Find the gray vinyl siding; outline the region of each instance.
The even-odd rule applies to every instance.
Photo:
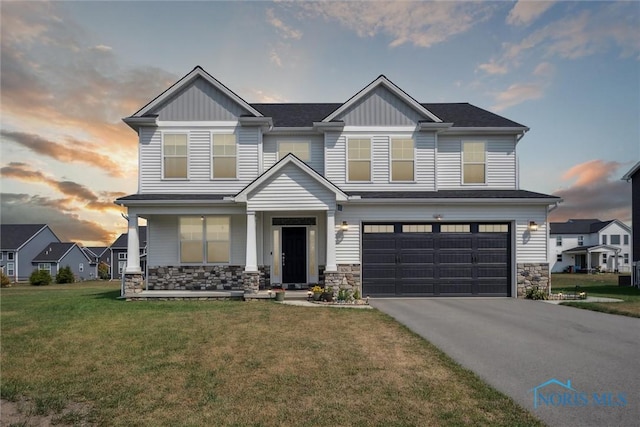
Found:
[[[166,121],[233,121],[244,114],[249,113],[235,101],[230,98],[202,78],[198,77],[195,81],[149,112],[151,114],[159,114],[158,119]]]
[[[324,141],[322,135],[302,136],[279,136],[265,135],[263,138],[263,168],[265,172],[279,160],[278,155],[278,142],[283,141],[310,141],[310,161],[306,163],[313,169],[319,173],[324,175]]]
[[[37,266],[32,266],[32,261],[50,242],[61,242],[48,227],[45,227],[29,241],[17,252],[13,261],[15,266],[19,281],[26,281],[32,272]],[[3,262],[5,266],[7,262],[6,253],[3,257]]]
[[[297,210],[324,210],[333,209],[335,205],[335,193],[328,189],[315,179],[293,164],[288,164],[258,188],[249,194],[247,200],[247,209],[259,211],[276,211],[286,209],[287,206],[295,206]]]
[[[382,86],[378,86],[377,88],[358,102],[337,117],[336,120],[343,120],[346,126],[415,126],[419,121],[425,118],[386,88]]]
[[[341,133],[327,133],[325,140],[325,169],[326,177],[345,191],[380,191],[391,190],[406,191],[410,190],[419,191],[435,191],[435,137],[433,133],[427,132],[416,132],[411,135],[404,133],[383,132],[379,133]],[[363,138],[372,140],[372,151],[371,182],[347,182],[347,155],[346,144],[348,138]],[[391,171],[390,146],[392,138],[413,138],[415,146],[414,156],[414,182],[391,182]]]
[[[91,269],[89,260],[83,255],[82,251],[79,247],[75,246],[60,260],[58,264],[59,268],[70,267],[76,279],[83,280],[95,279],[95,271]],[[80,262],[84,265],[83,272],[80,272],[79,267]],[[52,275],[53,273],[53,267],[52,269]]]
[[[140,138],[140,193],[206,193],[233,194],[238,192],[256,178],[258,174],[258,148],[259,132],[258,128],[228,127],[221,128],[211,127],[184,128],[178,127],[156,129],[142,128]],[[212,179],[211,160],[211,136],[214,129],[216,132],[221,130],[235,133],[237,144],[237,179],[219,180]],[[162,179],[162,132],[188,133],[188,179]]]
[[[344,206],[344,210],[336,214],[336,224],[346,220],[350,227],[336,243],[336,258],[338,264],[360,263],[360,223],[373,221],[390,222],[416,221],[425,222],[434,222],[433,215],[437,213],[443,216],[443,223],[465,221],[473,222],[484,221],[509,222],[515,223],[514,233],[515,245],[514,260],[519,263],[538,262],[547,262],[547,239],[546,206],[497,206],[481,205],[472,207],[464,206],[441,205],[437,207],[425,205],[356,205]],[[535,221],[541,227],[535,232],[528,232],[528,221]]]
[[[463,137],[439,136],[437,147],[437,182],[438,189],[458,189],[463,188],[467,189],[475,187],[483,188],[517,189],[516,170],[515,138],[511,136],[489,136],[485,138],[475,137],[467,138]],[[462,142],[467,140],[480,141],[485,141],[487,153],[486,158],[486,184],[478,185],[462,184]]]
[[[175,266],[180,265],[179,244],[179,216],[169,215],[154,215],[149,218],[148,223],[150,235],[150,239],[148,242],[148,254],[147,263],[149,267],[168,266]],[[230,254],[230,264],[235,265],[244,265],[246,261],[246,215],[229,215],[231,219]]]

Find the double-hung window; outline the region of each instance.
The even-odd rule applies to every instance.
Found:
[[[562,245],[562,236],[556,236],[556,247],[561,247]]]
[[[166,179],[187,179],[187,157],[188,135],[185,133],[163,133],[163,177]]]
[[[50,273],[51,271],[51,264],[49,263],[39,263],[38,266],[38,270],[42,270],[46,271]]]
[[[289,153],[293,154],[301,160],[305,162],[309,162],[311,158],[310,151],[310,143],[307,141],[278,141],[278,159],[282,159],[284,157]]]
[[[366,182],[371,180],[371,139],[349,139],[347,144],[348,172],[348,180],[353,182],[360,181]]]
[[[603,245],[607,245],[607,235],[602,235],[602,243]]]
[[[414,181],[414,141],[411,139],[391,139],[391,181]]]
[[[230,218],[226,216],[209,216],[205,217],[181,217],[179,221],[180,235],[180,257],[181,263],[228,263],[230,256]]]
[[[611,244],[614,245],[620,245],[620,235],[611,235]]]
[[[15,275],[15,266],[14,262],[8,262],[6,265],[6,272],[7,276],[12,277]]]
[[[235,134],[213,134],[212,139],[212,178],[217,179],[233,179],[237,177],[237,155],[236,138]]]
[[[486,143],[481,141],[463,141],[463,184],[486,184]]]
[[[623,241],[624,243],[622,244],[626,245],[629,245],[629,235],[625,234],[623,237]]]
[[[578,236],[578,241],[577,239],[578,246],[583,246],[584,244],[584,236]]]

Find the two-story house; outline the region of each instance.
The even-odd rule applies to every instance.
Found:
[[[108,249],[106,258],[110,268],[110,279],[121,279],[127,265],[128,247],[128,233],[121,233],[118,237],[110,246]],[[140,268],[143,273],[146,268],[145,260],[146,254],[147,234],[147,230],[146,226],[140,226],[138,229],[139,255],[138,259],[140,263]]]
[[[547,211],[561,199],[519,188],[516,148],[528,127],[466,103],[420,103],[382,75],[343,103],[250,104],[198,66],[156,98],[124,120],[139,136],[139,187],[137,193],[116,200],[128,209],[128,249],[124,295],[143,297],[159,290],[208,290],[252,292],[273,285],[304,289],[310,284],[359,287],[363,296],[518,296],[529,285],[549,286]],[[141,216],[147,223],[147,280],[141,290],[138,220]]]
[[[6,275],[14,282],[28,280],[34,268],[32,261],[42,250],[45,246],[51,243],[60,243],[59,239],[47,224],[2,224],[0,230],[0,266]]]
[[[571,219],[563,223],[550,223],[549,248],[549,262],[552,272],[588,272],[592,271],[613,272],[630,272],[630,227],[618,220],[601,221],[597,219]]]
[[[640,205],[640,160],[624,175],[622,179],[628,182],[631,182],[632,188],[632,270],[632,281],[633,285],[640,288]]]

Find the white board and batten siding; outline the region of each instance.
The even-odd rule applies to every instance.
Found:
[[[180,243],[179,222],[179,216],[171,215],[153,215],[148,217],[148,232],[149,238],[148,243],[147,263],[149,267],[166,266],[181,266],[179,250]],[[246,261],[246,215],[230,215],[231,224],[230,249],[230,265],[244,265]]]
[[[477,137],[469,138],[449,136],[439,136],[437,144],[437,163],[436,177],[438,189],[469,189],[476,188],[517,189],[517,163],[514,136],[506,136],[496,135],[483,138]],[[462,141],[486,141],[486,184],[478,185],[462,184]]]
[[[324,174],[324,141],[322,135],[285,136],[263,135],[263,170],[267,170],[280,160],[278,153],[278,146],[279,142],[309,142],[310,146],[310,160],[306,163],[313,169],[320,174]]]
[[[295,210],[305,211],[314,210],[325,210],[335,209],[335,193],[323,185],[307,173],[294,164],[288,164],[254,190],[249,193],[247,199],[247,210],[264,211],[286,211],[288,206],[295,206]]]
[[[341,133],[327,132],[325,136],[325,173],[327,178],[345,191],[386,191],[390,190],[407,191],[435,191],[435,135],[431,132],[398,132],[382,127],[378,133],[370,132],[345,132]],[[347,177],[348,163],[347,148],[347,142],[348,138],[363,138],[371,140],[371,182],[348,182]],[[393,138],[413,139],[415,145],[414,154],[414,168],[415,174],[413,182],[392,182],[391,177],[391,142]]]
[[[139,155],[140,169],[140,193],[215,193],[232,194],[238,192],[255,179],[258,175],[258,141],[260,137],[258,128],[248,128],[224,126],[195,126],[186,122],[181,126],[176,126],[156,128],[142,128],[140,134],[140,150]],[[162,136],[164,132],[184,133],[188,134],[188,179],[162,179]],[[236,133],[237,149],[237,179],[212,179],[212,133],[231,132]]]
[[[360,263],[360,250],[361,222],[384,222],[434,222],[433,216],[437,214],[442,215],[442,222],[507,222],[512,224],[512,237],[515,249],[515,262],[522,263],[547,262],[546,249],[547,234],[546,225],[546,206],[524,206],[520,205],[502,206],[481,205],[475,206],[457,206],[444,204],[436,206],[411,204],[411,205],[391,204],[387,206],[375,205],[344,205],[342,212],[338,212],[336,216],[336,224],[346,220],[349,225],[349,230],[343,233],[337,241],[336,250],[336,256],[338,264]],[[539,226],[538,230],[533,232],[528,230],[529,221],[535,221]]]

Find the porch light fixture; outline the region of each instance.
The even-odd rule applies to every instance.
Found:
[[[347,231],[349,227],[347,221],[342,221],[342,224],[340,226],[340,230],[345,231]]]
[[[434,214],[433,217],[435,219],[438,221],[441,221],[443,217],[441,214]]]
[[[537,231],[538,229],[538,224],[534,221],[530,221],[528,227],[530,231]]]

